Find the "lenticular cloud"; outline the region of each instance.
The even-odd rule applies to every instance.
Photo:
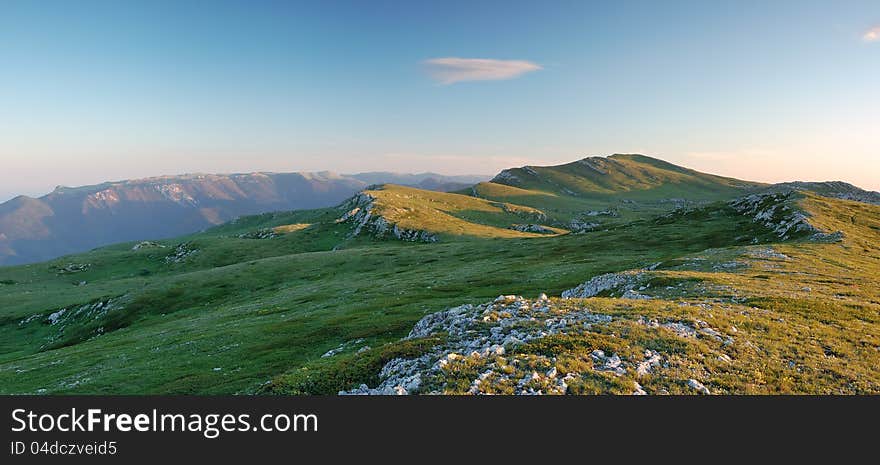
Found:
[[[526,73],[541,70],[541,66],[530,61],[518,60],[476,59],[470,58],[445,57],[429,59],[423,62],[428,73],[431,78],[443,84],[451,84],[459,82],[470,81],[503,80],[518,77]]]

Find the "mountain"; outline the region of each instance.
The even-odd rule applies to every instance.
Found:
[[[606,157],[589,157],[568,164],[547,167],[529,166],[504,170],[493,178],[491,182],[540,192],[577,197],[622,197],[637,200],[649,200],[659,198],[687,197],[693,199],[714,199],[743,190],[760,186],[760,184],[702,173],[644,155],[617,154]]]
[[[0,265],[35,262],[118,242],[146,239],[160,239],[194,232],[241,216],[271,211],[318,208],[335,205],[376,181],[409,183],[436,190],[459,189],[465,185],[461,182],[475,177],[450,177],[434,174],[411,175],[390,173],[368,173],[360,175],[343,176],[328,172],[314,173],[260,173],[221,175],[204,174],[156,177],[73,188],[61,187],[41,198],[18,197],[0,205]]]
[[[442,193],[388,184],[373,186],[342,207],[349,210],[346,221],[357,223],[357,233],[370,232],[381,237],[391,237],[425,241],[441,240],[445,237],[462,238],[505,238],[587,232],[650,217],[679,208],[732,198],[765,189],[766,185],[701,173],[643,155],[613,155],[608,157],[591,157],[564,165],[544,167],[529,166],[504,170],[488,182],[482,182],[453,193]]]
[[[0,394],[668,394],[880,394],[880,205],[836,197],[839,187],[820,195],[820,186],[769,186],[679,171],[658,161],[640,159],[621,173],[656,167],[667,180],[616,181],[573,176],[567,182],[581,185],[579,195],[566,194],[541,178],[532,186],[487,182],[451,194],[389,184],[370,186],[335,207],[244,216],[200,232],[168,239],[121,243],[41,263],[0,268]],[[40,204],[20,197],[16,206],[42,216]]]
[[[475,175],[444,175],[430,172],[415,174],[407,174],[388,172],[368,172],[366,173],[352,174],[347,176],[364,182],[368,184],[393,184],[410,186],[414,186],[425,189],[442,191],[447,189],[431,189],[427,186],[434,184],[445,184],[470,186],[479,182],[486,181],[491,176]]]
[[[555,166],[527,166],[503,170],[490,181],[477,184],[470,189],[459,192],[491,200],[531,206],[543,211],[555,219],[554,225],[571,229],[600,228],[626,222],[678,208],[731,198],[765,188],[763,184],[702,173],[647,156],[618,154],[605,157],[589,157],[567,164]]]
[[[490,176],[474,175],[462,175],[450,176],[427,172],[418,174],[403,174],[387,172],[370,172],[350,175],[350,177],[363,181],[371,185],[390,184],[415,187],[420,189],[441,192],[452,192],[468,188],[473,185],[480,182],[486,181]]]

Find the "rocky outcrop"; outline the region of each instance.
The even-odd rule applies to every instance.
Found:
[[[597,222],[586,221],[579,219],[573,219],[565,225],[574,233],[583,233],[593,231],[601,227],[601,224]]]
[[[530,395],[579,393],[582,385],[596,382],[597,376],[623,387],[616,391],[634,395],[666,392],[655,387],[646,389],[636,380],[643,382],[653,376],[677,377],[675,382],[696,394],[711,394],[709,387],[692,377],[700,370],[675,373],[669,369],[682,363],[680,356],[655,347],[644,347],[635,352],[615,353],[614,345],[597,347],[589,342],[596,336],[616,338],[615,333],[630,324],[657,332],[647,340],[694,341],[701,340],[719,349],[732,346],[737,329],[731,326],[729,334],[701,320],[663,319],[606,315],[592,310],[589,303],[549,298],[542,293],[536,300],[513,295],[502,295],[482,305],[463,305],[427,315],[417,322],[404,340],[421,339],[440,336],[442,341],[421,355],[390,360],[381,370],[378,385],[371,387],[363,384],[351,390],[339,391],[340,395],[479,394],[503,394]],[[603,275],[602,279],[594,281],[593,294],[602,282],[626,286],[630,277]],[[565,354],[565,347],[581,347],[575,366],[570,363],[572,354]],[[725,353],[720,351],[716,359],[729,364],[735,361]],[[329,357],[342,350],[341,346],[324,355]]]
[[[378,386],[372,387],[363,384],[351,390],[339,391],[339,395],[394,395],[451,393],[489,394],[541,395],[546,394],[571,394],[570,388],[593,382],[597,376],[632,384],[626,394],[643,395],[648,393],[636,380],[642,381],[651,376],[676,376],[667,371],[675,357],[659,349],[649,348],[625,355],[606,348],[588,348],[577,359],[581,361],[576,369],[567,363],[559,363],[555,352],[528,350],[529,346],[539,345],[548,338],[576,336],[590,340],[592,334],[609,334],[609,325],[636,324],[657,332],[657,338],[703,339],[724,348],[734,342],[732,337],[699,320],[690,321],[668,320],[663,322],[642,317],[634,320],[594,312],[588,306],[569,301],[550,299],[543,294],[536,299],[526,299],[520,296],[504,295],[482,305],[464,305],[427,315],[417,322],[405,340],[445,334],[445,339],[427,352],[415,357],[392,359],[381,369]],[[702,384],[691,383],[686,377],[676,381],[697,393],[710,394],[709,388]],[[718,359],[730,364],[733,359],[722,353]]]
[[[754,194],[733,200],[729,204],[733,209],[774,232],[778,237],[784,240],[806,237],[816,241],[838,241],[843,239],[843,232],[828,233],[820,230],[811,224],[807,215],[796,206],[797,193],[790,190],[786,192],[773,192]]]
[[[165,248],[166,246],[155,242],[149,241],[143,241],[138,243],[132,247],[132,251],[135,251],[143,249]]]
[[[444,377],[464,365],[478,365],[480,374],[472,381],[468,394],[490,393],[495,385],[509,385],[515,394],[565,394],[569,382],[580,377],[578,373],[559,373],[554,365],[555,359],[546,356],[518,354],[515,349],[531,341],[555,335],[581,331],[595,324],[605,324],[613,321],[610,316],[591,312],[588,308],[567,309],[559,308],[543,293],[538,299],[530,300],[520,296],[504,295],[485,305],[464,305],[425,316],[414,327],[406,339],[420,338],[439,333],[447,334],[446,341],[419,357],[409,359],[397,358],[385,365],[380,373],[380,384],[374,388],[362,385],[352,390],[339,392],[340,395],[397,395],[444,392]],[[632,365],[614,354],[597,355],[596,371],[609,371],[622,370]],[[544,367],[537,372],[535,367]]]
[[[542,234],[555,234],[556,232],[548,228],[538,224],[514,224],[507,228],[515,231],[531,233]]]
[[[85,338],[100,336],[114,328],[105,328],[104,322],[110,313],[122,311],[129,300],[127,296],[119,297],[98,299],[88,303],[59,308],[43,313],[32,315],[18,322],[18,327],[26,327],[33,324],[49,325],[53,329],[46,338],[40,350],[49,348],[66,338],[75,337]],[[72,336],[77,333],[76,329],[84,327],[90,328],[88,332],[77,336]]]
[[[178,244],[170,254],[164,258],[164,263],[169,264],[181,263],[199,252],[190,242]]]
[[[610,296],[614,294],[624,298],[639,299],[646,299],[650,297],[638,293],[636,289],[644,286],[649,279],[647,275],[638,271],[626,271],[628,272],[610,273],[597,276],[589,280],[574,288],[564,291],[561,295],[563,299],[580,298],[587,298],[599,296],[601,294],[606,294]]]
[[[845,182],[839,181],[817,182],[805,182],[798,181],[779,184],[773,187],[784,189],[791,189],[804,190],[814,192],[824,196],[847,200],[862,202],[876,205],[880,205],[880,192],[871,191],[867,191]]]
[[[351,237],[357,236],[367,232],[377,238],[392,238],[403,241],[432,243],[438,241],[436,234],[421,230],[403,228],[375,212],[376,208],[376,198],[365,192],[361,192],[343,204],[339,208],[346,211],[336,222],[341,223],[349,223],[354,225]]]
[[[58,274],[70,274],[84,272],[91,268],[91,263],[69,263],[64,265],[52,265],[50,268],[54,270]]]
[[[238,235],[238,238],[247,239],[271,239],[279,236],[280,235],[270,228],[265,228],[245,233]]]
[[[618,217],[620,216],[619,211],[612,209],[607,209],[605,210],[593,210],[585,212],[582,215],[586,217],[596,217],[601,216]]]
[[[540,223],[547,221],[548,217],[545,213],[539,210],[530,208],[526,208],[519,206],[513,206],[513,205],[501,202],[491,202],[490,204],[495,207],[500,208],[506,213],[518,216],[528,221]]]
[[[602,175],[607,175],[608,171],[606,167],[607,162],[605,159],[597,157],[587,157],[576,162]]]
[[[510,169],[505,169],[493,178],[490,182],[508,185],[513,186],[517,186],[522,184],[522,180]]]

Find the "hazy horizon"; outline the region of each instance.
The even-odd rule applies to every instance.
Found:
[[[100,184],[106,182],[118,182],[168,176],[175,176],[191,174],[213,174],[218,175],[245,174],[261,172],[286,173],[313,173],[328,171],[345,176],[356,175],[374,172],[388,172],[398,174],[423,174],[430,173],[447,176],[483,176],[490,178],[504,169],[529,165],[534,166],[547,166],[534,163],[521,163],[523,164],[500,167],[496,171],[480,173],[463,171],[459,172],[445,172],[434,169],[396,170],[392,167],[385,169],[380,168],[367,170],[343,171],[320,169],[271,169],[210,171],[206,170],[195,170],[176,173],[164,173],[103,179],[91,182],[61,183],[56,183],[46,187],[42,190],[30,192],[16,192],[8,193],[0,191],[0,204],[21,195],[32,197],[40,197],[49,193],[59,186],[70,187],[79,187]],[[769,184],[796,181],[844,181],[866,190],[880,190],[880,189],[857,184],[845,179],[824,179],[820,178],[812,179],[794,179],[772,178],[760,179],[753,177],[741,176],[723,172],[716,172],[679,163],[671,159],[652,154],[640,154],[649,156],[703,172],[748,181],[764,182]],[[606,157],[613,154],[604,154],[602,155],[586,155],[551,163],[553,165],[569,163],[585,157],[596,156]],[[618,153],[634,153],[632,152],[614,152]]]
[[[704,172],[762,182],[843,180],[868,190],[880,190],[880,137],[875,136],[880,113],[880,2],[859,0],[847,2],[797,1],[716,3],[683,0],[670,3],[635,1],[611,5],[561,1],[548,4],[499,2],[448,2],[418,5],[407,2],[278,3],[216,2],[209,8],[190,2],[7,2],[0,20],[0,49],[7,72],[0,76],[0,202],[21,194],[42,196],[58,185],[79,185],[190,172],[321,171],[348,173],[375,171],[487,174],[522,165],[556,165],[592,155],[641,153]]]

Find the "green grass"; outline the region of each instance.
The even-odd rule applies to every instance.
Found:
[[[128,394],[329,393],[376,381],[379,368],[391,358],[425,351],[433,341],[398,342],[423,315],[466,303],[481,303],[500,294],[555,295],[601,273],[643,268],[662,261],[652,277],[653,288],[661,288],[657,301],[590,300],[587,304],[612,314],[627,315],[611,333],[586,337],[549,339],[523,349],[536,353],[557,353],[562,364],[582,364],[583,352],[600,346],[630,354],[649,348],[679,355],[673,368],[683,376],[701,376],[722,392],[753,393],[824,392],[876,392],[880,362],[880,298],[878,294],[880,209],[874,206],[807,195],[800,203],[817,227],[846,234],[844,243],[824,244],[795,241],[772,245],[791,260],[749,258],[749,252],[779,240],[774,235],[720,203],[689,213],[655,219],[666,207],[615,220],[607,229],[579,235],[531,236],[505,228],[539,209],[552,216],[554,208],[573,211],[587,205],[583,198],[552,205],[558,194],[529,194],[498,187],[496,200],[391,187],[373,192],[381,201],[380,212],[404,226],[440,232],[442,241],[429,245],[351,236],[352,224],[335,222],[345,212],[332,209],[251,216],[195,235],[157,242],[163,246],[132,250],[134,243],[116,245],[40,264],[0,268],[0,393]],[[634,322],[637,316],[704,320],[720,327],[736,326],[758,350],[744,344],[732,347],[735,365],[718,363],[716,346],[643,332]],[[118,309],[53,325],[46,320],[50,313],[106,299],[118,299]],[[595,378],[571,389],[580,393],[624,393],[629,379]],[[685,386],[658,378],[643,386],[672,393],[687,391]],[[180,243],[197,251],[179,263],[165,261]],[[252,232],[280,227],[280,236],[267,239],[240,238]],[[734,260],[748,261],[748,267],[717,271],[712,266]],[[57,268],[72,264],[89,264],[85,272],[61,273]],[[340,355],[322,358],[322,353],[343,346]],[[471,374],[462,366],[461,383]]]
[[[542,236],[540,234],[520,232],[507,228],[514,224],[528,222],[541,222],[537,218],[544,215],[540,210],[530,207],[501,202],[493,202],[478,198],[459,194],[428,191],[396,185],[385,185],[377,189],[364,191],[377,199],[374,213],[381,216],[405,229],[428,231],[449,238],[467,237],[472,238],[521,238]]]
[[[761,184],[748,182],[707,174],[684,168],[656,159],[640,155],[617,154],[607,157],[594,157],[558,166],[515,168],[507,171],[515,176],[517,180],[503,183],[524,189],[573,196],[582,196],[614,198],[629,198],[637,200],[652,200],[677,197],[693,199],[716,200],[738,194],[745,190],[761,187]]]
[[[585,218],[606,227],[624,224],[634,220],[650,218],[671,210],[684,199],[691,205],[731,199],[761,188],[761,184],[701,173],[646,156],[617,154],[606,158],[595,157],[559,166],[514,168],[505,171],[514,178],[502,178],[480,184],[459,193],[492,200],[530,206],[541,210],[562,225],[573,219],[585,219],[584,212],[614,210],[619,216],[594,216]]]

